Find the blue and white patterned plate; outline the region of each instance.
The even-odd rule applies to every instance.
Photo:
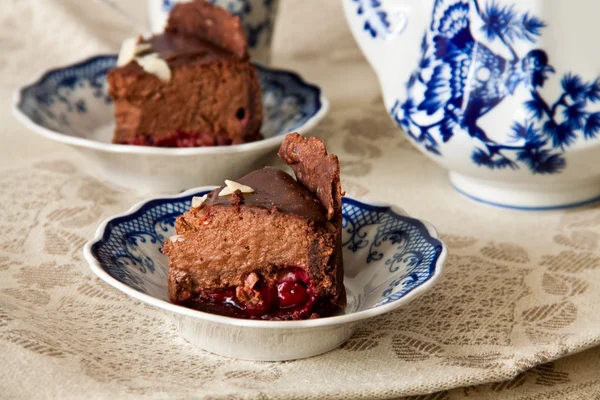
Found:
[[[13,113],[26,127],[47,138],[74,146],[86,154],[88,159],[95,164],[100,175],[115,184],[144,191],[161,192],[179,191],[203,184],[219,184],[225,179],[243,175],[253,169],[261,157],[278,147],[286,134],[295,131],[304,134],[314,127],[327,113],[329,103],[318,86],[306,83],[297,73],[256,65],[261,87],[264,115],[261,131],[265,139],[257,142],[230,146],[187,148],[163,148],[112,144],[111,140],[114,127],[113,103],[107,93],[106,73],[115,65],[116,55],[94,57],[78,63],[46,72],[31,84],[16,91],[13,100]]]
[[[167,289],[168,257],[159,251],[165,239],[175,234],[174,225],[175,219],[189,209],[192,197],[206,193],[212,188],[205,187],[191,190],[174,197],[152,199],[138,204],[124,214],[110,218],[98,228],[95,238],[85,245],[84,254],[95,274],[114,287],[138,299],[168,311],[177,322],[182,336],[206,350],[230,357],[258,360],[283,360],[307,357],[328,351],[338,346],[348,339],[360,321],[386,313],[406,304],[430,288],[441,274],[447,251],[431,224],[410,217],[402,210],[390,205],[365,203],[351,198],[343,198],[343,252],[348,305],[343,314],[327,318],[299,321],[263,321],[236,319],[192,310],[169,303]]]

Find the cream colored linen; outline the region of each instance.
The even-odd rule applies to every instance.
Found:
[[[225,359],[200,351],[179,338],[171,321],[161,312],[121,294],[93,276],[82,257],[81,248],[104,218],[123,211],[141,198],[134,191],[117,189],[92,177],[87,162],[72,149],[36,136],[19,125],[9,114],[11,91],[40,71],[97,53],[117,50],[121,39],[134,33],[127,23],[86,0],[4,0],[0,1],[0,233],[0,397],[5,398],[359,398],[395,398],[405,395],[441,392],[418,399],[506,398],[591,398],[600,391],[600,353],[597,348],[558,362],[536,366],[600,343],[600,210],[599,206],[567,211],[528,213],[495,209],[469,202],[451,189],[442,170],[419,154],[397,130],[384,111],[375,77],[349,35],[338,0],[283,1],[275,39],[275,64],[300,71],[308,80],[320,83],[332,102],[331,113],[315,131],[341,159],[344,189],[351,195],[395,203],[415,216],[431,221],[440,231],[450,250],[446,273],[434,289],[404,309],[368,323],[341,349],[312,359],[281,363],[257,363]],[[130,11],[143,10],[143,1],[121,1]],[[487,385],[444,391],[451,388],[486,383]],[[273,156],[264,163],[277,162]],[[142,21],[145,13],[136,11]]]

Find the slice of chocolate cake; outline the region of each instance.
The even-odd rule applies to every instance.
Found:
[[[216,6],[202,0],[192,2],[177,4],[172,10],[164,33],[145,39],[131,39],[124,42],[116,67],[108,72],[109,92],[114,101],[116,126],[113,139],[113,143],[171,147],[187,147],[238,144],[257,140],[261,138],[259,130],[262,122],[262,103],[257,73],[247,54],[247,41],[239,18]]]
[[[287,136],[279,151],[280,158],[290,165],[296,174],[298,181],[283,171],[269,167],[255,171],[200,198],[194,198],[191,209],[176,220],[176,235],[166,241],[163,250],[169,257],[169,298],[173,303],[196,309],[235,317],[276,320],[289,320],[329,316],[345,307],[346,297],[343,281],[343,268],[341,244],[341,195],[339,162],[335,155],[328,155],[323,143],[315,138],[306,139],[296,133]]]

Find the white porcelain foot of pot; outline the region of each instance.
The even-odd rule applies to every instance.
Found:
[[[547,210],[582,206],[593,202],[600,201],[600,178],[596,180],[577,181],[572,183],[536,184],[518,184],[495,182],[471,177],[450,171],[449,176],[454,188],[462,194],[476,201],[494,206],[526,210]]]

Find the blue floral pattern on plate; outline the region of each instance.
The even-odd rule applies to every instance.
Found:
[[[343,244],[345,271],[345,280],[349,303],[347,313],[376,307],[396,301],[438,276],[442,267],[444,245],[437,237],[434,230],[425,223],[397,212],[392,207],[371,205],[349,198],[343,198]],[[116,280],[140,292],[167,301],[167,285],[168,259],[160,250],[165,240],[175,233],[174,226],[175,219],[189,209],[192,197],[208,192],[192,190],[178,197],[152,200],[145,203],[137,210],[109,221],[100,238],[91,245],[91,254],[103,270]]]
[[[78,137],[88,138],[93,130],[92,138],[108,143],[112,136],[113,109],[111,100],[107,93],[106,73],[115,65],[116,55],[94,57],[69,67],[51,70],[35,83],[21,90],[21,101],[16,107],[36,124],[51,130]],[[260,82],[263,105],[263,123],[261,132],[265,138],[281,135],[297,130],[317,114],[321,109],[321,91],[317,86],[306,83],[297,75],[291,72],[256,65]]]
[[[594,140],[600,133],[600,112],[597,104],[600,100],[600,77],[587,82],[575,73],[566,73],[560,80],[562,90],[556,99],[544,99],[541,90],[554,71],[547,54],[543,49],[534,47],[547,25],[543,20],[528,12],[520,12],[512,5],[502,5],[495,1],[489,1],[481,8],[479,0],[435,0],[430,27],[425,33],[421,47],[421,61],[407,83],[408,96],[405,101],[396,101],[390,111],[395,120],[415,142],[431,153],[442,156],[441,144],[449,141],[458,133],[464,133],[477,142],[471,154],[472,163],[492,169],[517,169],[525,167],[535,174],[558,174],[567,166],[563,152],[579,140]],[[492,140],[477,121],[495,109],[505,98],[516,95],[517,89],[524,89],[527,94],[523,105],[525,112],[524,118],[514,121],[504,141]],[[493,50],[498,43],[510,57],[504,56]],[[526,52],[518,50],[532,48]]]

